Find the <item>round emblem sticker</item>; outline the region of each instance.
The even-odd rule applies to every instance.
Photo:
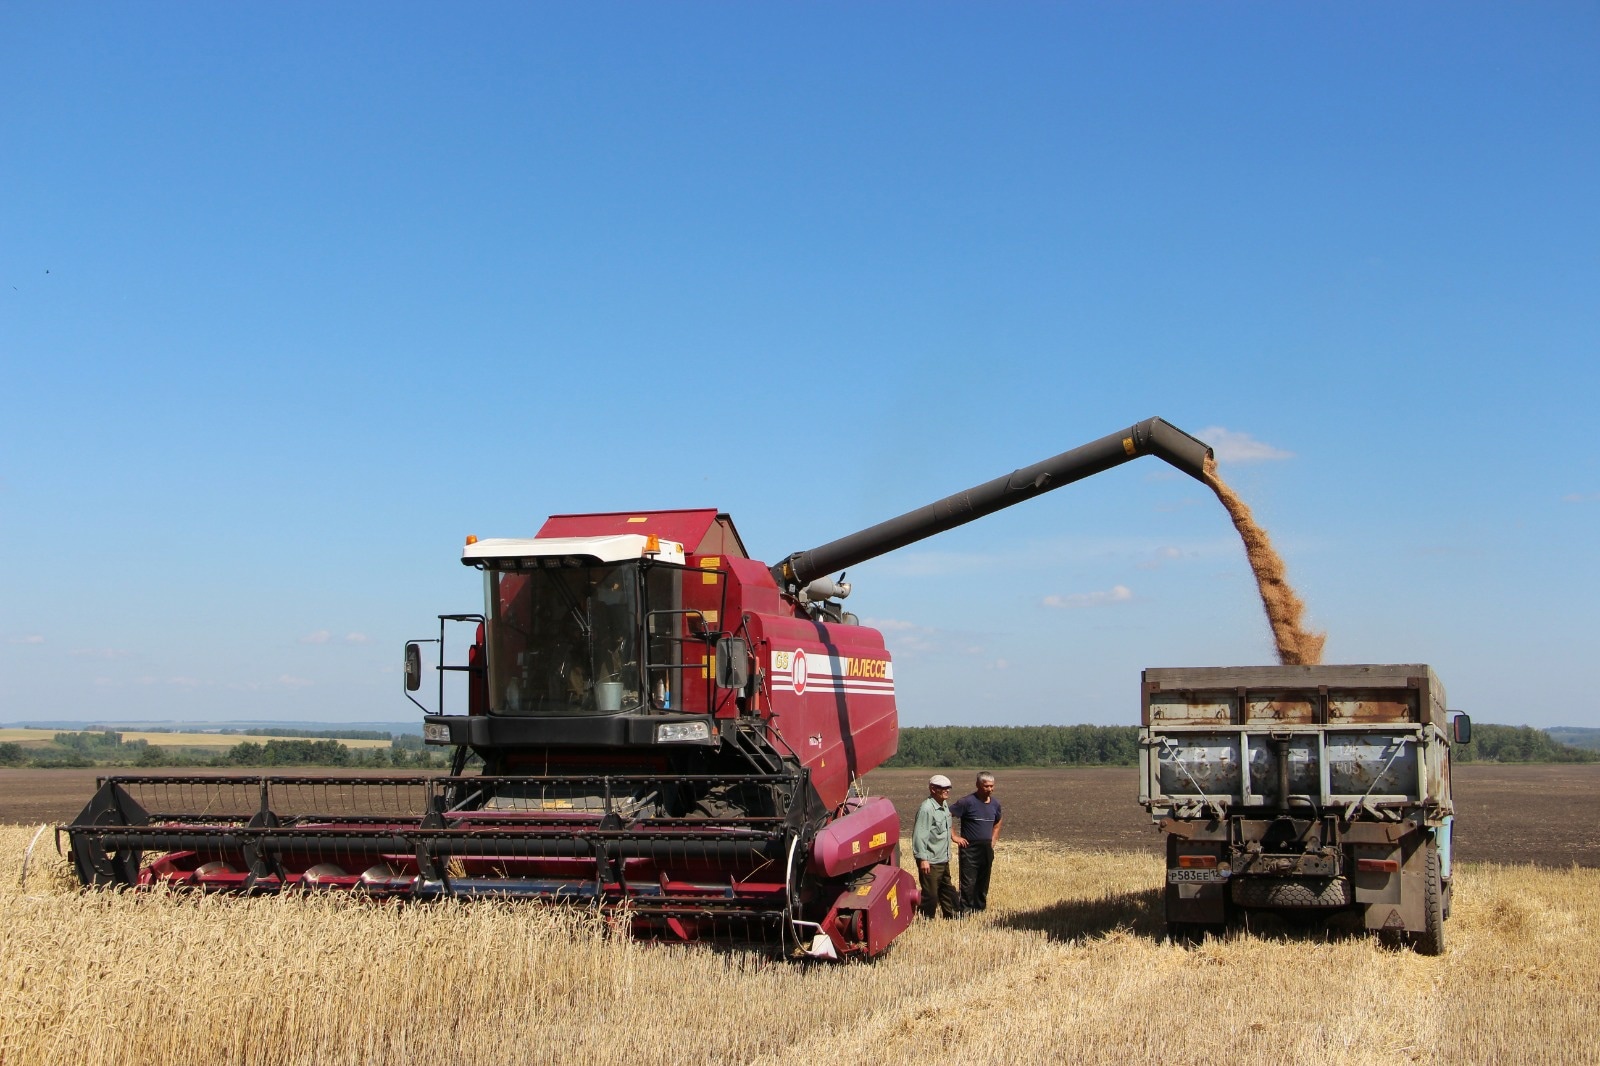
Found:
[[[792,688],[798,694],[804,692],[807,681],[807,666],[804,651],[797,650],[793,655],[792,662]]]

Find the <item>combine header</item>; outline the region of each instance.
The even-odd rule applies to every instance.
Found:
[[[882,636],[842,608],[851,585],[833,577],[850,566],[1143,455],[1155,455],[1199,479],[1209,448],[1158,418],[769,566],[750,558],[729,516],[710,509],[553,516],[531,539],[468,539],[461,561],[485,574],[485,614],[440,616],[439,637],[405,646],[407,694],[422,687],[422,642],[438,645],[438,714],[423,707],[425,741],[455,748],[452,773],[444,777],[110,777],[68,830],[76,872],[85,885],[175,884],[251,893],[319,887],[412,898],[491,895],[577,902],[628,914],[636,934],[666,938],[775,939],[792,955],[877,956],[909,925],[919,903],[916,880],[899,865],[899,817],[889,800],[860,796],[855,780],[895,754],[898,733],[893,666]],[[465,674],[465,714],[444,714],[448,672]],[[465,662],[446,665],[445,637],[465,626]]]

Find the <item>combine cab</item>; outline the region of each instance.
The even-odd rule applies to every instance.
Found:
[[[532,539],[468,540],[461,562],[484,573],[486,614],[441,616],[438,638],[406,645],[407,694],[422,688],[422,643],[436,643],[440,665],[436,710],[445,711],[446,673],[465,674],[465,714],[424,713],[425,741],[455,749],[452,773],[439,777],[110,777],[68,831],[77,873],[85,885],[176,884],[244,893],[329,888],[408,898],[496,896],[575,902],[626,915],[639,935],[682,939],[759,939],[782,944],[788,953],[831,958],[878,955],[908,926],[919,902],[916,882],[899,864],[899,817],[888,800],[860,795],[856,779],[895,754],[898,730],[893,665],[881,635],[842,608],[851,586],[826,575],[1144,454],[1154,454],[1199,478],[1208,448],[1157,418],[769,567],[749,558],[730,518],[711,509],[552,516]],[[465,662],[448,663],[446,635],[465,628]]]

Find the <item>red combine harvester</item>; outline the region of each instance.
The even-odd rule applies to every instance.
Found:
[[[842,609],[850,566],[1148,453],[1198,478],[1210,449],[1158,418],[770,566],[750,558],[729,517],[709,509],[554,516],[530,539],[468,540],[461,561],[485,573],[487,614],[440,616],[439,638],[406,645],[407,694],[422,685],[421,642],[438,644],[439,710],[444,711],[446,672],[465,673],[466,714],[424,713],[425,741],[455,747],[452,772],[442,777],[110,776],[68,831],[76,872],[84,885],[174,884],[255,893],[314,887],[417,899],[457,896],[524,897],[626,909],[637,934],[664,938],[775,939],[789,955],[876,957],[910,924],[918,903],[917,881],[899,865],[899,818],[889,800],[860,796],[855,780],[895,754],[898,736],[893,667],[881,634]],[[445,636],[465,625],[466,662],[446,666]]]

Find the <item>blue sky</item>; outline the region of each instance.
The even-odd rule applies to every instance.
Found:
[[[0,718],[390,721],[408,716],[399,681],[400,644],[433,631],[436,613],[477,609],[479,585],[457,559],[463,536],[526,536],[551,512],[711,505],[731,512],[753,554],[770,562],[1158,414],[1218,446],[1223,471],[1274,536],[1334,662],[1429,662],[1480,721],[1600,726],[1591,679],[1596,650],[1600,451],[1594,429],[1600,333],[1600,12],[1592,5],[937,4],[407,5],[12,5],[0,12]],[[905,724],[1135,722],[1141,667],[1269,663],[1272,649],[1243,554],[1222,510],[1200,485],[1144,459],[852,570],[851,607],[888,635]]]

